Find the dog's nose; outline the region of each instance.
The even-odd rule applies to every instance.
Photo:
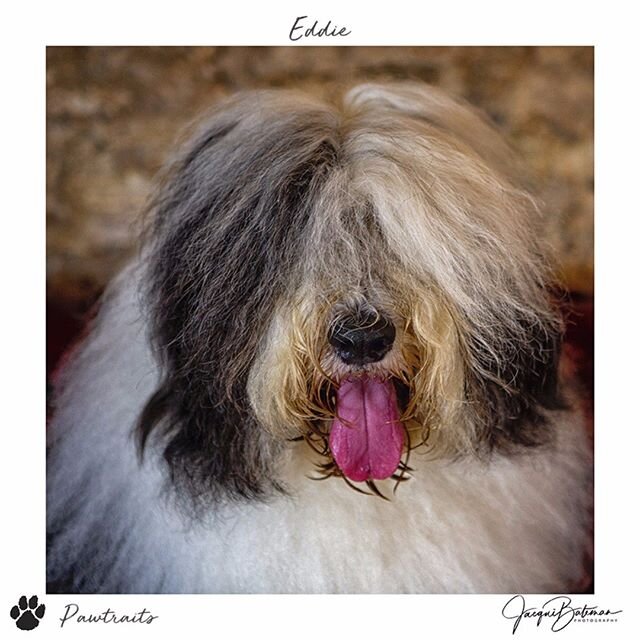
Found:
[[[329,333],[329,341],[339,358],[345,363],[351,365],[363,365],[378,362],[389,352],[395,339],[396,330],[392,322],[384,316],[373,312],[364,312],[341,318],[334,322]]]

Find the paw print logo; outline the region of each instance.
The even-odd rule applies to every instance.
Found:
[[[19,600],[18,605],[13,606],[10,611],[11,618],[15,620],[17,627],[22,630],[32,630],[36,628],[43,617],[45,612],[45,604],[38,605],[38,598],[34,594],[27,602],[27,597],[23,595]]]

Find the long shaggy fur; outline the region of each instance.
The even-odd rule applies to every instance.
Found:
[[[563,591],[580,577],[582,552],[588,545],[590,466],[588,447],[570,397],[563,400],[557,374],[562,322],[549,296],[550,275],[539,243],[537,206],[518,180],[517,165],[491,126],[478,114],[429,87],[405,85],[360,85],[333,106],[294,92],[267,91],[236,96],[217,108],[165,171],[150,205],[144,246],[139,258],[109,290],[90,338],[73,359],[58,385],[56,416],[51,427],[48,492],[49,576],[53,588],[86,591],[433,591]],[[406,431],[406,455],[396,479],[405,480],[390,503],[355,493],[341,478],[328,446],[329,428],[336,415],[335,390],[352,371],[333,353],[326,336],[342,317],[364,311],[391,319],[397,332],[393,347],[383,360],[367,367],[366,373],[395,381]],[[390,496],[392,487],[369,484],[374,493]],[[318,484],[308,477],[331,476]]]

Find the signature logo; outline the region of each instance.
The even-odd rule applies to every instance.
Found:
[[[622,610],[613,610],[595,605],[574,605],[569,596],[556,596],[548,600],[541,606],[528,607],[523,595],[515,595],[505,604],[502,610],[502,617],[513,621],[512,635],[516,633],[522,621],[535,621],[536,627],[547,626],[553,632],[557,632],[567,628],[572,622],[589,622],[593,621],[606,622],[616,622],[618,614],[622,613]]]

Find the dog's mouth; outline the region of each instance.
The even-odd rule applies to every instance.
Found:
[[[400,465],[406,442],[405,428],[402,423],[396,386],[391,378],[383,379],[363,375],[343,379],[335,391],[336,415],[331,424],[329,445],[333,459],[345,478],[355,482],[387,479],[394,475]]]
[[[304,440],[324,460],[315,464],[321,476],[309,476],[316,481],[340,476],[351,488],[361,493],[372,494],[387,499],[374,482],[391,478],[395,481],[394,492],[400,483],[409,479],[409,474],[412,470],[408,465],[410,450],[425,443],[428,436],[418,439],[411,434],[408,426],[412,420],[410,405],[410,386],[399,378],[379,372],[352,372],[341,379],[320,388],[316,397],[319,406],[327,407],[326,412],[330,419],[324,417],[310,421],[308,432],[294,440]],[[353,483],[365,483],[368,491]]]

